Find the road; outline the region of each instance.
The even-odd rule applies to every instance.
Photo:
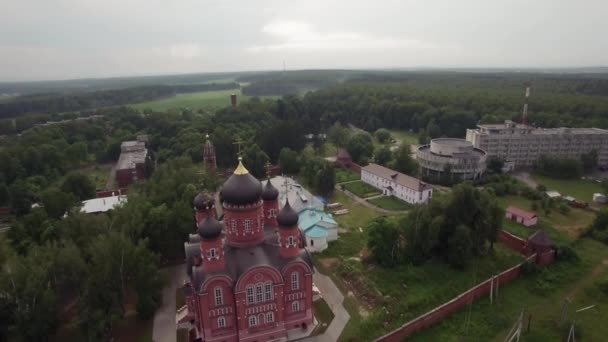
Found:
[[[154,319],[152,339],[156,342],[176,342],[176,326],[175,322],[176,312],[176,305],[175,296],[177,288],[182,285],[187,276],[184,263],[179,265],[173,266],[163,269],[167,272],[169,283],[163,290],[161,307],[156,311]]]

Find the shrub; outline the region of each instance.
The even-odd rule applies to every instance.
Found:
[[[521,269],[522,275],[532,275],[537,274],[540,270],[540,269],[537,264],[531,261],[526,260],[522,265],[522,271]]]
[[[536,190],[540,192],[544,192],[548,190],[547,189],[546,186],[542,184],[538,184],[536,188]]]
[[[608,295],[608,277],[604,277],[603,279],[598,280],[596,284],[598,288],[603,294]]]
[[[559,207],[559,212],[565,215],[569,213],[570,212],[570,208],[567,204],[563,203],[561,203]]]
[[[562,246],[558,246],[558,250],[557,252],[556,259],[560,261],[575,261],[579,259],[579,257],[577,253],[571,246],[567,245],[560,245]]]

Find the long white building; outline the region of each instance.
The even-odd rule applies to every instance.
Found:
[[[432,187],[428,184],[423,182],[418,179],[379,165],[371,163],[361,169],[361,180],[381,190],[384,195],[393,196],[412,204],[425,203],[432,197]]]
[[[595,149],[598,153],[598,165],[608,166],[608,130],[593,128],[539,128],[518,124],[507,120],[504,124],[492,124],[480,125],[475,129],[467,129],[466,140],[470,141],[474,146],[487,152],[489,156],[496,156],[517,166],[531,166],[543,155],[548,155],[578,159],[583,154]]]

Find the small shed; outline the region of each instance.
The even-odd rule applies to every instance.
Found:
[[[593,196],[593,201],[597,203],[604,204],[608,202],[608,198],[605,194],[599,193],[594,193]]]
[[[555,191],[546,191],[545,194],[550,198],[560,198],[561,196],[561,194],[559,192]]]
[[[341,165],[344,166],[348,166],[352,163],[352,159],[350,155],[346,149],[339,149],[339,150],[336,157],[336,162]]]
[[[531,252],[536,253],[544,253],[549,251],[552,249],[553,243],[549,236],[545,232],[544,230],[540,229],[533,234],[528,238],[528,245]]]
[[[530,227],[536,225],[538,220],[538,216],[533,212],[529,212],[525,210],[515,207],[509,206],[505,212],[505,217],[516,222],[521,224],[527,227]]]

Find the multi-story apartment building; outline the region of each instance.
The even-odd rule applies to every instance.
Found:
[[[467,129],[466,140],[470,141],[475,147],[486,151],[489,156],[496,156],[512,164],[516,167],[533,165],[542,155],[547,155],[579,159],[582,154],[595,150],[598,154],[598,166],[608,166],[608,130],[593,128],[538,128],[526,125],[517,124],[506,120],[504,124],[490,124],[480,125],[475,129]]]

